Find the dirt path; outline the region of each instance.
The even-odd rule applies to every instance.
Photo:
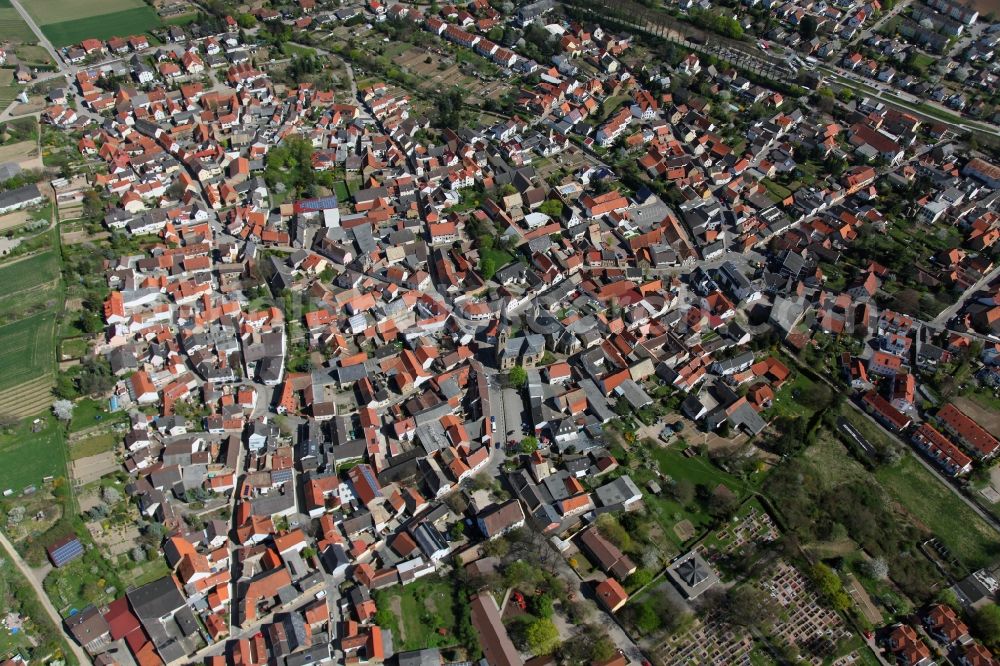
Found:
[[[0,544],[21,573],[28,581],[37,595],[44,609],[52,621],[61,631],[64,639],[80,663],[85,665],[91,663],[88,655],[67,635],[63,629],[62,619],[56,610],[52,605],[41,584],[36,578],[32,571],[19,555],[5,535],[0,532]]]
[[[399,596],[392,596],[390,603],[390,607],[394,615],[399,619],[398,625],[399,635],[398,642],[400,645],[406,640],[405,627],[405,622],[404,624],[401,604],[401,600]]]

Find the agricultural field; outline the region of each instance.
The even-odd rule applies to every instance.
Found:
[[[27,140],[7,144],[0,146],[0,159],[4,162],[22,162],[38,156],[38,146],[36,140]],[[0,95],[5,88],[0,84]],[[20,90],[15,90],[14,95],[18,94]]]
[[[58,279],[59,275],[58,260],[54,252],[47,252],[19,261],[0,266],[0,296],[8,296]]]
[[[20,87],[13,83],[13,69],[0,69],[0,109],[4,109],[11,104],[20,92]],[[4,39],[2,23],[0,25],[0,40]],[[2,13],[3,9],[0,9],[0,13]]]
[[[93,16],[75,21],[66,21],[42,26],[43,33],[58,47],[75,44],[87,38],[107,39],[114,36],[140,34],[162,25],[158,16],[150,7],[141,7],[111,14]]]
[[[33,433],[34,425],[30,419],[23,420],[18,426],[0,434],[0,492],[11,488],[17,492],[30,485],[41,486],[45,477],[59,477],[65,475],[66,451],[62,428],[55,418],[49,415],[41,415],[39,425],[42,429]]]
[[[58,47],[75,44],[87,38],[107,39],[113,36],[126,36],[142,33],[163,24],[155,11],[140,0],[100,0],[94,3],[83,0],[37,0],[30,4],[30,11],[47,37]]]
[[[11,41],[31,44],[36,43],[36,37],[30,28],[21,17],[17,11],[8,0],[0,0],[0,41]]]
[[[58,270],[58,262],[54,252],[44,252],[22,260],[13,262],[0,267],[0,325],[8,325],[36,314],[41,314],[50,308],[56,293]],[[5,388],[4,380],[0,378],[0,389]]]
[[[74,20],[83,19],[97,15],[104,15],[139,8],[147,6],[140,0],[32,0],[23,5],[40,26]]]
[[[0,353],[0,390],[12,388],[51,372],[53,363],[53,339],[55,316],[51,313],[41,313],[4,326],[0,328],[0,338],[5,341]]]

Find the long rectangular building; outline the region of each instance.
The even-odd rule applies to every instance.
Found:
[[[992,457],[1000,447],[1000,442],[971,418],[961,411],[954,404],[950,403],[939,410],[936,417],[943,431],[978,458],[985,459]]]
[[[941,433],[928,423],[924,423],[912,434],[912,441],[930,458],[950,475],[959,476],[968,473],[972,468],[972,459],[961,451],[957,446]]]

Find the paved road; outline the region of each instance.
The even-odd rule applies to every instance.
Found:
[[[85,665],[91,663],[90,658],[82,648],[70,637],[66,633],[63,626],[62,618],[53,606],[39,581],[35,577],[31,569],[24,561],[4,534],[0,533],[0,543],[7,554],[30,584],[41,602],[43,608],[55,625],[63,635],[64,639],[80,663]]]
[[[915,96],[873,79],[867,79],[835,65],[823,64],[818,67],[826,74],[835,77],[835,84],[853,89],[858,96],[874,98],[890,106],[903,109],[920,117],[929,119],[934,123],[939,123],[949,127],[956,128],[962,132],[977,131],[1000,137],[1000,128],[983,121],[962,120],[957,122],[931,114],[918,108],[904,98]],[[950,115],[958,116],[957,112],[930,99],[918,99],[918,102]]]
[[[945,326],[959,310],[969,297],[975,294],[984,286],[1000,276],[1000,266],[997,266],[995,269],[986,275],[964,292],[962,296],[954,303],[943,311],[936,317],[927,323],[932,326],[938,328]]]

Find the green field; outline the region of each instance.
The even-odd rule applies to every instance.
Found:
[[[37,39],[33,32],[21,17],[8,0],[0,0],[0,41],[13,41],[25,43],[36,43]]]
[[[906,455],[899,464],[880,468],[875,475],[885,489],[898,501],[917,522],[928,529],[944,543],[959,560],[972,569],[989,565],[994,560],[998,550],[998,535],[992,528],[948,488],[935,477],[912,455]]]
[[[36,433],[31,432],[32,424],[31,419],[26,419],[15,429],[8,433],[0,434],[0,492],[9,488],[17,492],[30,485],[40,485],[44,477],[51,476],[56,477],[65,476],[66,460],[66,451],[62,428],[53,416],[45,415],[43,419],[43,429]]]
[[[7,296],[57,279],[59,275],[58,258],[54,252],[47,252],[10,264],[0,266],[0,296]]]
[[[495,269],[499,269],[505,266],[513,260],[513,255],[503,249],[495,248],[491,248],[487,250],[480,250],[481,261],[490,258],[493,260]]]
[[[697,499],[684,507],[666,492],[655,495],[646,491],[646,484],[651,480],[656,480],[663,486],[653,470],[641,467],[628,470],[634,482],[643,490],[644,502],[671,544],[679,550],[684,543],[674,530],[674,525],[683,520],[690,520],[697,537],[715,522]],[[658,447],[651,452],[661,472],[676,481],[686,480],[695,486],[703,486],[711,490],[722,484],[742,499],[749,490],[744,482],[713,465],[707,458],[700,456],[686,457],[676,446],[666,448]]]
[[[132,9],[56,23],[52,23],[41,26],[43,32],[53,43],[56,47],[61,47],[76,44],[87,38],[107,39],[116,36],[126,36],[143,33],[161,25],[159,17],[151,7],[143,6]]]
[[[19,93],[20,95],[20,87],[15,85],[11,85],[7,86],[0,86],[0,109],[6,110],[6,109],[16,98]]]
[[[56,283],[59,269],[57,257],[54,252],[45,252],[0,267],[0,326],[41,312],[51,307],[53,299],[56,295]]]
[[[84,397],[77,401],[69,428],[69,433],[75,433],[99,425],[107,425],[128,421],[128,413],[122,410],[115,412],[109,412],[107,401]]]
[[[998,537],[991,527],[909,453],[897,465],[879,467],[873,477],[910,517],[914,523],[933,533],[966,566],[973,568],[988,565],[996,554]],[[832,487],[856,477],[860,479],[873,476],[849,454],[841,443],[828,436],[824,436],[804,453],[823,481],[823,485]],[[857,427],[863,423],[864,417],[852,421]],[[869,433],[861,431],[868,438]]]
[[[0,340],[4,340],[0,351],[0,390],[11,388],[52,371],[54,350],[53,338],[55,322],[54,314],[46,312],[0,327]]]
[[[147,6],[140,0],[30,0],[22,4],[40,26],[130,10]]]
[[[452,585],[448,581],[432,577],[426,577],[409,584],[376,591],[373,596],[380,611],[388,610],[389,614],[380,612],[377,618],[385,621],[392,626],[395,648],[400,651],[416,650],[431,647],[443,647],[455,645],[457,641],[455,631],[457,623],[455,618]],[[437,629],[444,629],[444,636]]]
[[[112,433],[101,433],[70,445],[70,460],[76,460],[114,450],[119,438]]]
[[[21,61],[27,65],[32,65],[49,66],[54,64],[50,55],[45,48],[37,44],[29,45],[18,46],[15,50],[16,54]]]
[[[194,13],[188,13],[171,16],[163,21],[166,25],[185,26],[191,23],[197,19],[198,15],[195,11]]]

